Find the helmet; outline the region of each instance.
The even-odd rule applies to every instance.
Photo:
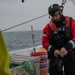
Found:
[[[59,13],[60,9],[60,5],[56,4],[51,5],[48,9],[48,11],[49,15],[53,16],[54,15],[58,13]]]

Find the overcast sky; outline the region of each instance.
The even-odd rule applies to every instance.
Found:
[[[24,4],[23,2],[22,4],[21,0],[0,0],[0,29],[3,30],[5,29],[16,25],[27,21],[43,15],[48,13],[48,8],[51,4],[56,3],[60,4],[61,6],[61,0],[25,0]],[[49,18],[48,17],[50,16],[46,16],[44,17],[39,19],[32,22],[27,23],[21,26],[14,28],[8,31],[24,31],[31,30],[31,25],[33,26],[34,30],[42,30],[46,24],[47,23],[49,22]],[[66,3],[64,10],[64,15],[68,15],[73,17],[74,19],[75,17],[75,8],[74,4],[70,1]]]

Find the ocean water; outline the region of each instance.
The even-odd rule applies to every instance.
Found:
[[[16,32],[4,32],[3,35],[8,49],[8,51],[18,50],[21,49],[33,47],[33,44],[32,35],[31,31],[18,31]],[[42,43],[41,39],[42,35],[42,31],[40,30],[38,31],[34,31],[34,36],[35,46],[41,45],[41,41]]]

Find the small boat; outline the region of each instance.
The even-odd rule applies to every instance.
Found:
[[[33,47],[31,48],[29,48],[18,50],[13,51],[9,52],[11,59],[10,67],[12,74],[13,75],[32,75],[31,73],[34,73],[32,74],[35,75],[39,75],[40,75],[40,74],[40,69],[39,70],[40,64],[39,66],[40,58],[39,56],[33,57],[35,56],[31,56],[31,53],[35,52],[34,51]],[[42,51],[39,49],[43,49],[42,45],[37,46],[35,47],[36,51],[37,52]],[[45,75],[49,75],[48,72],[47,68],[46,67],[45,70],[44,69],[42,70],[41,71],[44,71],[42,72],[46,71],[47,69],[47,72]],[[66,1],[69,1],[67,0],[61,0],[63,1],[62,4],[65,2],[66,4]],[[75,0],[71,0],[74,4],[75,4]],[[16,27],[15,25],[14,27],[10,27],[12,28]],[[21,1],[24,2],[24,0]],[[41,75],[43,75],[45,74],[43,74],[41,74]],[[17,26],[19,26],[18,24]],[[9,28],[8,27],[8,29],[9,29]],[[6,28],[6,30],[7,30],[7,29]],[[34,42],[34,41],[33,40],[33,42]],[[26,65],[26,66],[25,67],[25,65]],[[28,69],[28,67],[29,67],[29,68]],[[25,70],[25,68],[26,68],[26,69]],[[29,71],[29,69],[30,69],[30,70]],[[36,70],[35,71],[35,69],[36,69]],[[30,72],[30,73],[29,73],[29,72]]]
[[[13,75],[31,75],[32,74],[26,73],[26,72],[24,68],[23,65],[20,65],[25,62],[31,62],[31,60],[37,69],[37,71],[38,73],[37,74],[35,73],[35,75],[42,75],[42,74],[40,74],[39,63],[40,62],[40,57],[33,57],[33,56],[31,56],[31,53],[33,53],[34,52],[34,48],[33,47],[32,48],[22,49],[21,50],[11,51],[11,52],[9,52],[10,55],[11,56],[12,61],[14,63],[13,65],[18,65],[13,68],[11,68],[11,70]],[[36,49],[36,52],[39,52],[41,48],[43,49],[42,45],[37,46],[35,48]],[[62,0],[62,4],[67,2],[68,0]],[[75,6],[75,0],[71,0]],[[48,70],[47,70],[47,75],[50,75],[48,74]],[[63,75],[64,75],[64,71],[63,71]],[[34,40],[33,41],[34,42]],[[44,70],[43,71],[44,72]],[[33,31],[32,31],[33,32]],[[44,74],[43,74],[44,75]]]

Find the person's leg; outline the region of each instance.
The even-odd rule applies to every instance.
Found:
[[[52,75],[62,75],[62,66],[60,69],[58,65],[60,64],[56,62],[60,62],[59,61],[55,59],[51,59],[49,63],[49,74]]]
[[[71,55],[66,57],[65,61],[66,61],[64,64],[64,69],[65,75],[75,75],[75,54],[73,54]]]

